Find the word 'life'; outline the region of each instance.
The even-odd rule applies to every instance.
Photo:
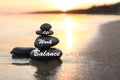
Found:
[[[45,35],[49,34],[49,31],[43,31],[42,34],[47,34]]]

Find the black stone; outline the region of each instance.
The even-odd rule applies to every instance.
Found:
[[[35,32],[37,33],[35,34],[40,35],[44,35],[45,36],[54,34],[55,33],[51,30],[39,30]]]
[[[30,56],[30,52],[34,49],[36,48],[30,47],[16,47],[14,48],[13,48],[11,52],[9,53],[11,53],[13,58],[17,57],[15,58],[19,57],[20,58],[21,57],[26,58],[24,57],[28,58]]]
[[[45,30],[50,30],[51,29],[51,25],[47,23],[45,23],[41,25],[40,28],[40,29]]]
[[[59,42],[58,38],[50,36],[39,36],[35,41],[34,46],[39,49],[41,50],[42,49],[47,49],[53,46],[54,46],[59,43]]]
[[[31,59],[38,60],[46,60],[55,59],[59,59],[62,55],[62,51],[58,49],[54,48],[48,48],[50,49],[43,50],[33,49],[35,50],[31,51],[30,56]]]

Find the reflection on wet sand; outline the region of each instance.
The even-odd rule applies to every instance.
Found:
[[[31,77],[34,77],[35,79],[36,80],[53,80],[59,78],[59,75],[58,74],[61,69],[62,60],[61,59],[45,61],[38,61],[34,60],[24,59],[20,58],[22,59],[13,59],[13,61],[12,65],[15,65],[19,67],[24,67],[26,66],[26,69],[29,65],[30,66],[33,68],[32,73],[34,69],[35,72],[34,73],[33,72]],[[16,76],[19,76],[17,73]],[[23,75],[26,76],[28,75]],[[22,68],[18,68],[20,69]],[[31,70],[30,71],[31,73]]]
[[[29,63],[12,63],[12,65],[22,66],[29,65]]]
[[[38,61],[32,60],[30,61],[30,65],[34,66],[35,68],[36,66],[36,72],[35,70],[34,76],[35,76],[37,80],[52,80],[57,79],[57,75],[58,77],[57,72],[58,74],[61,67],[62,61],[59,59],[57,60],[43,61]]]

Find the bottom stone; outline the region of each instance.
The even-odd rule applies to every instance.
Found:
[[[43,60],[56,59],[60,58],[62,55],[62,51],[58,49],[54,48],[48,48],[50,49],[43,50],[33,49],[35,50],[31,51],[30,56],[31,59],[39,60]]]
[[[35,49],[36,48],[30,47],[15,47],[15,49],[14,47],[10,53],[12,54],[12,58],[29,58],[30,54],[31,51]]]

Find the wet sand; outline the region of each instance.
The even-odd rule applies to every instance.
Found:
[[[88,66],[91,67],[90,71],[87,72],[85,80],[119,80],[120,78],[120,41],[119,43],[120,39],[120,20],[118,21],[111,22],[101,25],[103,26],[100,26],[98,33],[94,40],[91,42],[90,43],[89,47],[88,45],[87,47],[83,54],[88,57],[87,58],[87,59],[94,62],[94,66]]]
[[[81,48],[78,52],[78,53],[73,54],[65,55],[64,54],[61,60],[44,61],[36,61],[28,59],[11,59],[11,55],[5,54],[4,55],[0,54],[1,57],[0,62],[0,80],[119,80],[120,78],[120,63],[119,65],[120,57],[120,41],[119,43],[120,37],[120,20],[118,21],[110,22],[102,25],[100,26],[98,31],[95,37],[89,42],[85,48]],[[75,59],[69,58],[67,57],[71,56],[77,58]]]

